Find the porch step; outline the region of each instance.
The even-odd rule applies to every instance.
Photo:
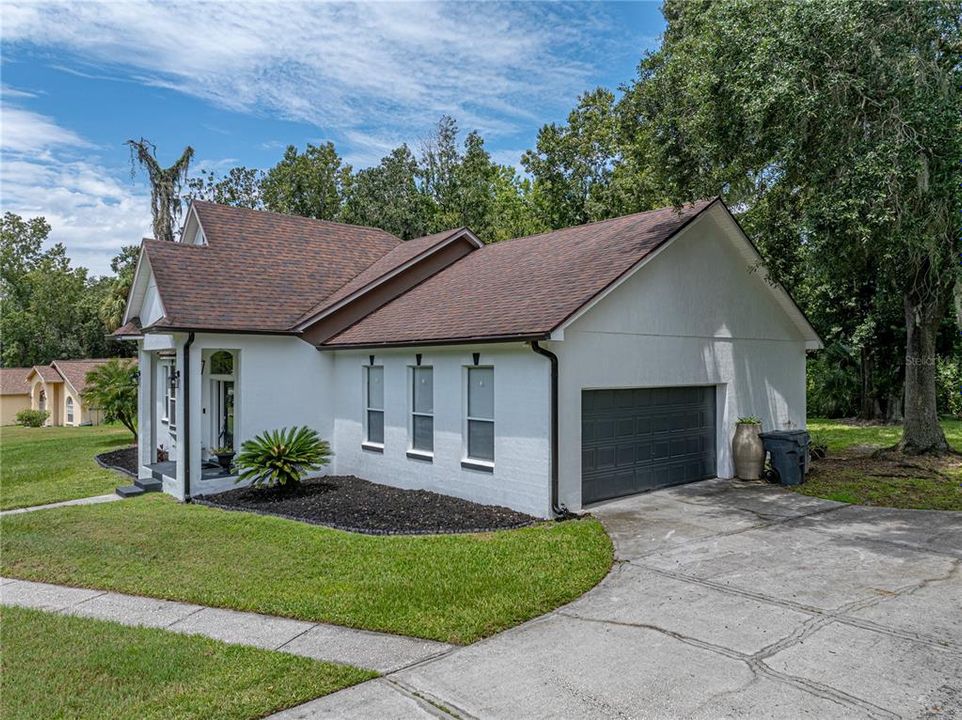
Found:
[[[125,486],[117,487],[115,491],[117,495],[123,498],[135,497],[144,494],[145,490],[135,485]]]
[[[159,479],[136,479],[133,484],[145,492],[158,492],[163,490],[163,482]]]
[[[158,492],[163,490],[163,484],[160,480],[154,479],[136,479],[133,485],[117,487],[115,492],[122,497],[125,498],[138,496],[148,492]]]

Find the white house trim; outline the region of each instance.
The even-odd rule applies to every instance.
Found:
[[[192,203],[188,209],[188,211],[179,241],[183,244],[194,245],[207,245],[206,233],[203,228],[202,222]]]
[[[140,315],[142,307],[153,272],[149,259],[143,247],[142,247],[136,268],[133,282],[124,315],[122,324],[126,324],[135,317]],[[161,317],[165,317],[167,313],[159,286],[156,282],[154,285],[161,311]]]
[[[463,238],[467,238],[476,248],[482,247],[483,243],[468,228],[462,228],[444,240],[426,249],[406,262],[396,267],[367,284],[336,303],[298,322],[294,330],[299,332],[321,319],[329,315],[386,282],[429,256]]]

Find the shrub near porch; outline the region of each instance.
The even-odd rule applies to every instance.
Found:
[[[47,427],[41,428],[3,427],[0,431],[0,506],[2,510],[61,501],[112,492],[118,484],[124,484],[124,477],[117,472],[100,467],[93,458],[98,454],[132,445],[133,437],[129,431],[117,424],[83,427]]]
[[[593,519],[541,524],[521,529],[471,535],[419,536],[372,536],[343,532],[278,518],[180,504],[165,496],[151,496],[97,506],[65,508],[1,518],[3,576],[129,593],[409,635],[456,643],[468,643],[546,612],[577,597],[605,577],[612,563],[612,546],[600,523]]]

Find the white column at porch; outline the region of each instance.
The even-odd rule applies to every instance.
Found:
[[[138,369],[139,373],[138,392],[138,479],[148,479],[152,478],[151,471],[146,466],[154,461],[154,451],[153,440],[155,436],[153,424],[156,418],[153,388],[153,382],[155,373],[154,362],[154,354],[143,349],[143,340],[138,340]]]

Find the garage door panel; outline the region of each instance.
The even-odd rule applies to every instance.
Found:
[[[703,479],[715,476],[715,387],[696,386],[692,387],[585,390],[582,394],[582,496],[585,503]]]

